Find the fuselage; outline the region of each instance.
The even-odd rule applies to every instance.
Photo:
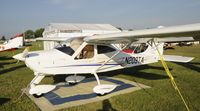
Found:
[[[140,53],[132,53],[128,52],[120,51],[118,49],[111,45],[93,44],[89,44],[84,42],[84,43],[79,46],[76,50],[73,50],[73,48],[64,46],[53,49],[52,50],[44,51],[29,52],[26,58],[25,62],[27,66],[35,72],[49,75],[64,74],[83,74],[92,73],[97,70],[98,66],[99,67],[113,56],[114,54],[119,53],[96,72],[102,72],[109,71],[130,67],[147,64],[157,62],[158,60],[154,53],[150,53],[148,52],[152,49],[151,48],[150,46],[146,48],[146,50]]]

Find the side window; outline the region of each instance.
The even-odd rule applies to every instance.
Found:
[[[141,53],[145,51],[148,47],[148,45],[144,43],[143,43],[141,44],[140,44],[136,46],[131,46],[129,49],[133,50],[135,54],[136,53]]]
[[[76,56],[75,59],[87,59],[95,57],[94,56],[94,45],[87,45],[82,49],[81,53]]]
[[[116,50],[108,46],[98,45],[97,46],[97,53],[100,54],[107,53],[111,52],[116,51]]]

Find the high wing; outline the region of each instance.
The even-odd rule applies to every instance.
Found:
[[[137,30],[125,32],[115,33],[110,34],[98,35],[93,36],[84,38],[84,39],[86,42],[97,43],[117,43],[121,41],[129,41],[136,42],[140,40],[141,39],[150,38],[148,39],[157,38],[175,37],[186,37],[191,36],[193,37],[200,36],[200,23],[195,23],[197,24],[192,24],[184,25],[174,26],[159,28],[149,29]]]
[[[166,38],[154,38],[154,41],[157,42],[177,42],[190,41],[194,41],[194,38],[192,37],[168,37]],[[146,43],[153,38],[137,38],[138,41],[133,42],[136,44],[138,43],[138,44],[142,43]]]

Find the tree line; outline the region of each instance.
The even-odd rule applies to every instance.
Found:
[[[38,29],[34,30],[36,31],[30,30],[30,29],[25,31],[24,33],[25,39],[32,39],[44,36],[41,34],[44,32],[44,28],[40,28]]]
[[[41,34],[44,32],[44,28],[40,28],[38,29],[37,29],[34,31],[30,29],[25,31],[24,33],[23,31],[23,34],[26,40],[27,39],[32,39],[44,36]],[[0,40],[5,41],[6,39],[5,35],[4,37],[3,35]]]

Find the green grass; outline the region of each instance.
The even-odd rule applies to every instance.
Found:
[[[160,63],[153,64],[131,68],[125,70],[115,71],[106,73],[98,74],[101,75],[114,76],[114,77],[127,79],[132,81],[136,81],[143,84],[153,87],[149,89],[144,89],[130,93],[116,96],[111,98],[107,100],[102,101],[88,104],[67,109],[63,109],[60,111],[75,111],[79,110],[84,111],[92,111],[96,110],[100,111],[105,110],[111,111],[115,110],[122,111],[186,111],[185,107],[177,93],[172,86],[169,79]],[[14,52],[6,52],[0,53],[0,111],[12,111],[10,110],[19,111],[32,111],[39,110],[35,104],[26,96],[24,95],[19,101],[15,102],[21,93],[21,89],[25,87],[32,79],[34,77],[33,72],[26,67],[23,62],[16,64],[16,61],[10,57],[15,54],[23,51],[23,48]],[[184,64],[168,62],[167,63],[181,91],[189,104],[190,111],[196,111],[200,110],[200,87],[199,83],[200,79],[200,44],[195,46],[185,47],[177,47],[173,50],[169,50],[165,51],[165,54],[172,54],[177,55],[192,56],[196,58],[192,62]],[[41,43],[34,43],[30,50],[42,49]],[[46,83],[52,83],[53,81],[52,77],[47,77],[41,82]]]

